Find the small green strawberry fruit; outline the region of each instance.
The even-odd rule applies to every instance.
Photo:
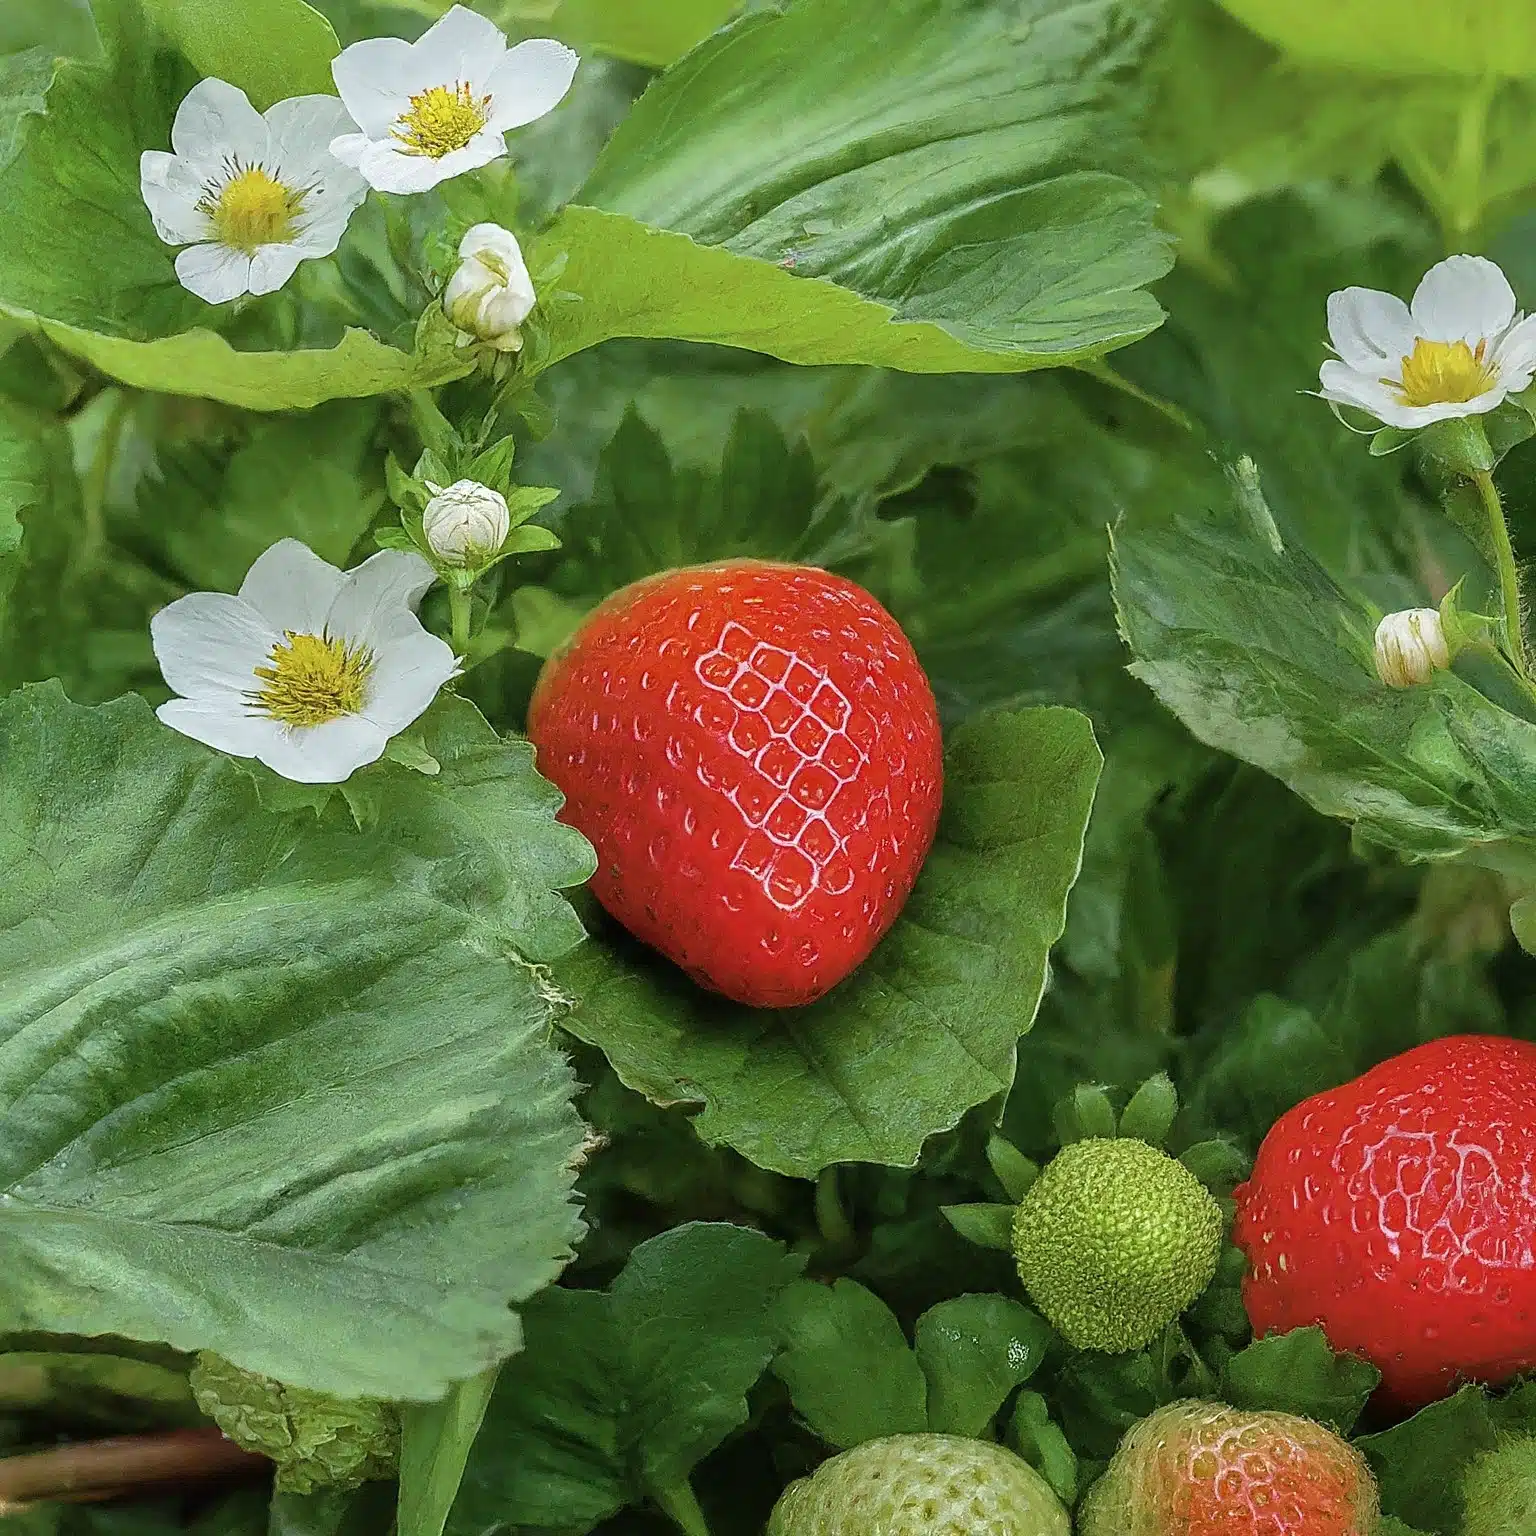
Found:
[[[1536,1536],[1536,1436],[1515,1438],[1479,1456],[1468,1470],[1463,1483],[1465,1514],[1461,1536]]]
[[[240,1447],[267,1456],[276,1464],[276,1490],[305,1494],[327,1487],[353,1489],[368,1480],[393,1477],[398,1462],[400,1433],[397,1409],[391,1404],[371,1399],[343,1400],[312,1390],[290,1386],[236,1366],[216,1354],[201,1352],[189,1378],[198,1406]]]
[[[1144,1347],[1201,1294],[1217,1270],[1224,1221],[1219,1205],[1189,1170],[1161,1150],[1139,1140],[1092,1138],[1069,1145],[1051,1162],[1017,1207],[1012,1242],[1021,1280],[1032,1301],[1058,1332],[1074,1347],[1116,1353]]]
[[[793,1483],[780,1498],[769,1523],[767,1536],[1070,1536],[1069,1516],[1044,1478],[1023,1460],[996,1444],[944,1434],[905,1434],[871,1441],[826,1462],[810,1477]]]

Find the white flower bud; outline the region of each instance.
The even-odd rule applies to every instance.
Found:
[[[468,338],[475,338],[502,352],[520,351],[523,343],[519,327],[535,307],[537,296],[516,237],[497,224],[483,223],[470,228],[458,247],[461,261],[443,294],[443,307],[451,322]]]
[[[1434,608],[1421,608],[1389,613],[1380,623],[1375,634],[1375,666],[1381,681],[1391,688],[1405,688],[1427,682],[1435,671],[1448,668],[1451,660],[1440,614]]]
[[[507,539],[510,529],[509,507],[503,496],[493,489],[473,480],[461,480],[444,489],[427,482],[434,494],[425,507],[423,518],[423,532],[432,551],[447,564],[464,567],[478,566],[498,552]]]

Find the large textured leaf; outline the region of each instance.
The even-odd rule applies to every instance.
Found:
[[[0,1191],[0,1329],[113,1334],[217,1351],[247,1368],[341,1395],[428,1399],[518,1348],[521,1326],[511,1308],[555,1277],[580,1227],[568,1197],[582,1137],[568,1066],[549,1043],[547,994],[524,962],[494,958],[464,936],[479,885],[475,868],[411,849],[418,879],[398,881],[402,844],[261,811],[247,772],[162,728],[137,699],[87,711],[51,687],[24,689],[0,704]],[[547,819],[523,834],[571,846]]]
[[[608,1292],[549,1290],[527,1309],[528,1350],[502,1371],[448,1527],[453,1536],[474,1536],[502,1526],[547,1526],[582,1533],[624,1506],[649,1497],[665,1504],[685,1487],[690,1470],[748,1417],[747,1397],[777,1348],[774,1303],[802,1268],[800,1260],[760,1233],[723,1224],[692,1223],[640,1244]]]
[[[62,61],[47,94],[47,114],[22,117],[16,130],[18,148],[8,166],[0,155],[0,205],[6,209],[8,237],[0,245],[0,311],[41,331],[63,349],[140,388],[213,398],[255,409],[297,409],[331,398],[424,387],[467,366],[454,358],[431,367],[359,330],[350,330],[334,345],[275,351],[240,351],[208,326],[232,322],[230,308],[210,306],[183,290],[174,273],[175,251],[157,238],[139,190],[140,152],[166,146],[180,91],[166,69],[167,55],[151,53],[130,12],[111,38],[111,62]],[[227,7],[228,27],[237,32],[244,23]]]
[[[663,67],[674,62],[740,8],[740,0],[624,0],[616,5],[612,0],[561,0],[548,23],[549,29],[576,46],[655,67]]]
[[[1372,658],[1372,634],[1379,614],[1363,597],[1340,587],[1306,551],[1284,544],[1249,467],[1238,470],[1231,502],[1208,517],[1150,531],[1133,524],[1116,537],[1114,573],[1121,628],[1137,660],[1132,668],[1199,739],[1272,772],[1323,813],[1351,820],[1372,838],[1416,856],[1442,856],[1536,830],[1536,726],[1499,707],[1459,676],[1441,672],[1429,686],[1395,692],[1378,681]]]
[[[1479,0],[1475,5],[1451,6],[1440,0],[1220,0],[1229,11],[1271,41],[1301,57],[1335,65],[1405,74],[1450,72],[1474,77],[1536,75],[1536,32],[1528,0]]]
[[[326,18],[302,0],[144,0],[148,16],[171,39],[203,75],[223,79],[244,89],[261,110],[284,98],[307,94],[335,94],[328,63],[340,48],[335,34]]]
[[[623,1081],[659,1103],[697,1103],[696,1129],[707,1142],[728,1144],[764,1168],[804,1177],[840,1160],[912,1165],[929,1135],[954,1125],[967,1109],[1007,1090],[1013,1078],[1016,1043],[1033,1021],[1044,982],[1047,952],[1062,931],[1066,897],[1079,867],[1083,835],[1101,761],[1087,718],[1071,710],[1051,708],[979,717],[956,731],[947,750],[945,808],[938,839],[904,913],[868,962],[823,1000],[804,1009],[777,1011],[740,1007],[705,992],[610,926],[556,972],[580,1001],[564,1027],[603,1050]]]
[[[805,0],[786,10],[751,13],[706,41],[649,90],[607,147],[578,201],[674,234],[656,237],[573,210],[548,238],[572,260],[562,284],[581,294],[586,315],[565,320],[564,350],[611,335],[682,335],[762,348],[795,361],[868,361],[917,370],[1036,367],[1090,355],[1140,336],[1157,325],[1161,311],[1142,286],[1168,269],[1167,244],[1151,225],[1148,199],[1106,169],[1125,154],[1114,96],[1145,47],[1146,23],[1115,0],[1029,0],[1007,8],[976,0]],[[700,254],[676,235],[759,262],[756,267]]]

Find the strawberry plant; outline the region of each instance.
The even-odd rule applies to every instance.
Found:
[[[1514,1536],[1536,1521],[1536,667],[1527,573],[1536,531],[1536,37],[1526,0],[1156,0],[5,0],[0,34],[0,1536]]]

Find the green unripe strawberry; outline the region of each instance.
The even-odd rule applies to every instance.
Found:
[[[1187,1168],[1160,1150],[1136,1139],[1088,1139],[1065,1147],[1027,1191],[1014,1216],[1013,1247],[1022,1283],[1037,1308],[1068,1342],[1079,1348],[1118,1353],[1144,1347],[1200,1295],[1213,1277],[1220,1254],[1223,1220],[1220,1206]]]
[[[1464,1481],[1465,1515],[1461,1536],[1536,1536],[1536,1437],[1519,1437],[1481,1455],[1471,1464]]]
[[[397,1409],[391,1404],[370,1399],[343,1400],[246,1371],[217,1355],[203,1351],[191,1371],[190,1384],[200,1409],[217,1423],[227,1437],[243,1448],[269,1457],[276,1465],[275,1487],[281,1492],[309,1493],[324,1487],[354,1488],[369,1480],[393,1477],[398,1460],[400,1432]]]
[[[778,1500],[766,1536],[1070,1536],[1069,1516],[1044,1478],[1023,1460],[994,1443],[938,1434],[907,1434],[870,1441],[825,1463],[810,1477],[792,1484]]]

